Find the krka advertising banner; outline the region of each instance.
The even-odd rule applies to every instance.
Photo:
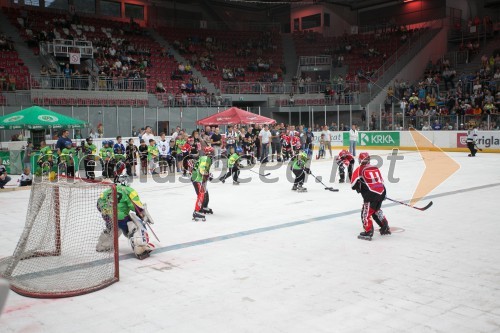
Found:
[[[358,137],[357,146],[381,146],[400,147],[400,132],[378,132],[374,131],[372,132],[359,132]],[[343,132],[343,140],[344,146],[349,146],[349,132]]]

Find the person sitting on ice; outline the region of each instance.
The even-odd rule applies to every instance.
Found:
[[[27,167],[23,170],[23,174],[21,174],[19,181],[19,186],[22,187],[26,186],[30,186],[32,185],[33,175],[32,175],[29,167]]]
[[[7,170],[5,164],[4,166],[3,161],[1,157],[0,160],[0,189],[3,189],[4,187],[11,179],[12,178],[7,175]]]
[[[113,229],[112,220],[113,212],[116,208],[118,221],[118,235],[124,234],[129,240],[133,251],[137,258],[141,260],[148,257],[155,247],[149,240],[149,236],[145,224],[153,222],[148,212],[146,207],[141,201],[136,191],[132,188],[128,186],[128,176],[119,176],[119,182],[116,186],[116,196],[117,202],[113,202],[113,192],[111,188],[102,192],[97,203],[97,207],[101,214],[105,222],[105,228],[99,237],[96,247],[96,252],[107,252],[112,250],[114,246],[113,235]]]
[[[335,157],[335,163],[338,165],[339,175],[340,176],[339,183],[344,183],[345,181],[345,166],[347,166],[348,170],[349,179],[352,179],[353,167],[355,162],[354,158],[351,153],[344,149],[340,152],[338,156]]]
[[[309,160],[307,151],[297,153],[292,159],[291,169],[295,176],[295,180],[292,189],[292,191],[302,192],[306,192],[307,190],[303,185],[305,178],[305,173],[310,174],[311,172],[309,168],[306,165]]]

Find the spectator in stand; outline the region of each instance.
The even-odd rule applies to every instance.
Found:
[[[424,124],[422,128],[422,131],[427,131],[432,130],[431,126],[428,125],[430,124],[426,121],[425,123],[424,121]]]
[[[321,133],[324,139],[324,142],[325,150],[328,149],[330,156],[331,159],[332,157],[331,140],[332,138],[331,133],[328,127],[328,126],[324,125],[322,130]]]
[[[23,162],[24,168],[31,168],[31,157],[33,150],[33,144],[30,138],[27,141],[27,145],[25,149],[25,153],[23,158]]]
[[[233,126],[231,125],[229,125],[227,129],[226,136],[226,152],[230,153],[229,152],[231,147],[236,151],[236,143],[237,133]]]
[[[8,90],[12,91],[16,91],[17,86],[16,85],[16,77],[15,75],[11,73],[8,77]]]
[[[210,140],[211,145],[214,149],[214,157],[215,161],[214,165],[217,170],[219,167],[220,157],[222,142],[222,136],[221,136],[219,127],[218,127],[216,128],[215,129],[215,133],[212,134]]]
[[[66,128],[61,131],[61,135],[58,139],[55,147],[57,151],[57,154],[60,155],[63,149],[65,149],[67,143],[72,144],[72,140],[69,137],[69,132]]]
[[[436,119],[433,125],[432,124],[432,129],[435,130],[440,130],[442,129],[442,125],[438,122],[440,121]]]
[[[280,143],[281,137],[280,139],[281,133],[281,127],[279,124],[275,124],[271,130],[271,162],[274,162],[274,158],[276,155],[276,159],[279,163],[281,160],[281,141]]]
[[[164,87],[162,82],[157,82],[156,87],[156,92],[161,93],[165,93],[166,91],[165,87]]]
[[[71,78],[73,74],[73,70],[70,68],[70,64],[68,62],[65,66],[65,67],[63,70],[63,74],[65,82],[65,85],[64,85],[66,89],[71,89]]]
[[[153,133],[152,130],[151,126],[147,126],[146,125],[144,135],[143,133],[141,139],[143,139],[146,143],[147,145],[150,141],[150,140],[155,138]]]
[[[263,129],[259,132],[259,137],[261,144],[261,156],[260,162],[263,163],[268,163],[269,147],[271,140],[272,135],[269,130],[269,126],[266,124]]]
[[[124,144],[122,142],[122,138],[121,136],[117,136],[116,138],[117,142],[114,144],[113,148],[114,154],[118,154],[118,151],[120,151],[120,154],[124,153],[126,150]]]

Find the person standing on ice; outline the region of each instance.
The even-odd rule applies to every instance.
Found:
[[[295,180],[291,191],[303,192],[307,192],[307,188],[303,187],[303,185],[305,178],[305,173],[310,174],[311,172],[309,168],[306,165],[309,160],[307,152],[301,152],[295,156],[292,160],[291,169],[295,176]]]
[[[338,166],[339,174],[339,183],[344,183],[345,181],[345,166],[347,166],[348,172],[349,180],[352,179],[353,169],[355,161],[353,157],[349,152],[344,149],[340,152],[338,156],[335,157],[335,162]]]
[[[141,201],[136,191],[132,188],[128,186],[127,176],[120,176],[116,188],[116,198],[117,202],[114,202],[111,189],[104,190],[97,202],[97,207],[105,222],[105,228],[102,232],[98,240],[96,247],[96,252],[107,252],[112,250],[114,245],[113,240],[112,228],[117,226],[112,226],[112,219],[114,208],[116,205],[119,233],[119,237],[123,232],[129,240],[132,248],[137,258],[141,260],[149,257],[150,252],[154,250],[154,245],[149,242],[149,236],[145,226],[146,222],[153,223],[145,206]]]
[[[466,140],[467,146],[470,151],[469,157],[475,157],[475,156],[477,152],[476,146],[477,134],[477,128],[473,125],[471,124],[467,133],[467,138]]]
[[[214,154],[214,148],[208,145],[204,150],[205,155],[200,157],[194,167],[192,171],[191,180],[195,189],[197,196],[195,207],[193,214],[193,220],[197,221],[201,219],[205,221],[205,214],[213,214],[212,209],[208,208],[209,194],[206,188],[208,182],[212,177],[210,173],[210,168],[212,164],[212,158]]]
[[[386,189],[383,183],[383,179],[380,170],[375,166],[370,165],[370,156],[366,151],[359,154],[358,162],[360,164],[354,172],[351,179],[351,188],[361,194],[363,198],[363,203],[361,213],[361,217],[364,230],[358,237],[359,239],[371,240],[374,232],[373,229],[372,217],[380,227],[380,235],[386,235],[391,234],[389,225],[387,220],[381,209],[382,201],[385,200],[386,194]]]
[[[349,132],[349,137],[350,143],[349,152],[354,156],[356,156],[356,146],[358,138],[358,132],[356,128],[356,125],[353,124],[350,131]]]

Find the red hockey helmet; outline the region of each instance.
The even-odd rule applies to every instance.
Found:
[[[181,148],[181,150],[183,153],[188,152],[192,151],[191,150],[191,145],[189,143],[185,143]]]
[[[368,152],[363,152],[359,154],[358,160],[359,164],[369,164],[370,160],[370,156]]]
[[[347,156],[348,154],[348,153],[345,149],[341,151],[340,150],[339,157],[342,158],[343,158]]]
[[[194,143],[194,138],[191,136],[189,136],[187,140],[187,144],[188,143],[192,146]]]
[[[214,153],[214,148],[210,146],[208,146],[204,148],[204,151],[205,155],[213,155]]]

